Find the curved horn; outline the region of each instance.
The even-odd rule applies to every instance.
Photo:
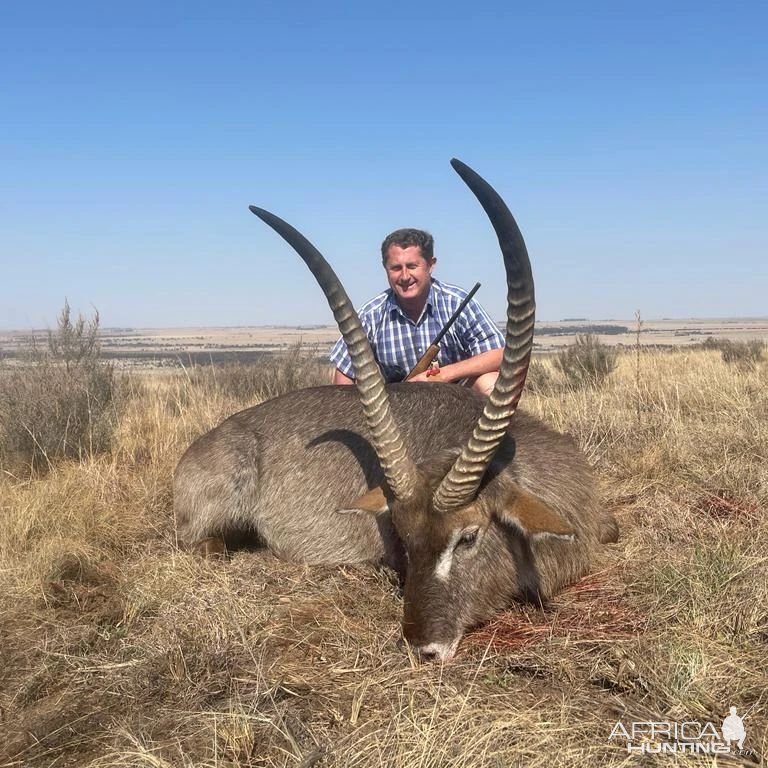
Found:
[[[393,418],[384,381],[374,357],[367,337],[355,310],[338,277],[322,255],[300,232],[275,215],[255,206],[249,206],[250,210],[273,229],[290,244],[308,266],[324,293],[347,346],[356,372],[356,384],[362,401],[365,418],[372,435],[372,444],[381,464],[389,487],[397,500],[409,498],[413,494],[416,480],[416,470],[408,455],[399,429]]]
[[[523,237],[511,213],[502,199],[489,184],[470,168],[454,158],[450,163],[476,197],[486,212],[498,236],[507,275],[508,303],[504,354],[497,381],[471,436],[453,466],[435,491],[433,498],[434,508],[440,512],[447,512],[469,502],[475,495],[488,465],[505,435],[522,393],[529,364],[532,347],[535,309],[534,288],[531,267]]]

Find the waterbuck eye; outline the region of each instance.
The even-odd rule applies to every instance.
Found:
[[[459,539],[456,546],[464,546],[468,547],[472,546],[476,543],[479,529],[475,528],[464,532]]]

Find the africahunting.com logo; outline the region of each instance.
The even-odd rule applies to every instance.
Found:
[[[736,707],[731,706],[729,715],[724,719],[720,731],[713,723],[694,720],[680,722],[668,721],[634,721],[626,723],[619,721],[614,725],[608,741],[619,740],[625,742],[627,751],[631,753],[661,754],[665,753],[710,754],[735,754],[745,756],[753,754],[752,750],[744,747],[746,732],[743,718],[738,715]]]

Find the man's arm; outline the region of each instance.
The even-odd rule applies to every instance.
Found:
[[[331,352],[329,358],[333,368],[331,383],[335,385],[351,385],[355,383],[353,376],[354,369],[350,355],[343,337],[339,337]],[[373,342],[373,335],[372,324],[376,321],[372,313],[378,305],[383,294],[381,294],[356,311],[370,343],[375,357],[375,346]],[[372,305],[374,310],[369,310]]]
[[[455,382],[463,379],[474,380],[485,374],[498,372],[502,361],[505,341],[504,337],[494,322],[476,299],[472,299],[457,320],[455,326],[456,334],[460,339],[461,349],[465,350],[464,355],[468,352],[470,356],[456,362],[441,366],[439,374],[427,377],[424,373],[410,380],[412,381],[430,381]],[[445,339],[450,343],[450,335]]]
[[[454,363],[441,366],[437,375],[427,376],[426,372],[413,377],[410,381],[449,382],[453,382],[468,378],[473,379],[483,374],[499,371],[503,355],[503,349],[493,349]]]
[[[337,385],[351,385],[355,383],[354,379],[351,378],[345,374],[337,368],[333,371],[332,384]]]

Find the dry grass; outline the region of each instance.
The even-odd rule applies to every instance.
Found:
[[[0,467],[13,466],[19,470],[44,471],[56,460],[62,457],[80,458],[107,450],[115,422],[113,399],[119,385],[111,365],[100,358],[98,311],[90,320],[81,315],[73,321],[69,305],[66,301],[57,321],[57,329],[48,331],[45,345],[33,340],[22,352],[20,365],[0,369]]]
[[[450,665],[419,665],[397,646],[401,605],[397,585],[389,573],[371,568],[327,568],[280,562],[266,552],[240,552],[229,562],[204,562],[177,551],[172,517],[171,476],[174,465],[191,440],[235,410],[250,405],[216,389],[203,392],[182,376],[136,380],[134,396],[125,401],[109,453],[77,462],[57,463],[44,479],[0,478],[0,661],[0,766],[435,766],[637,765],[641,760],[608,738],[615,720],[696,718],[720,723],[732,704],[744,715],[752,757],[700,758],[699,765],[753,765],[765,751],[768,720],[768,455],[768,369],[741,371],[725,365],[716,351],[644,354],[638,380],[633,357],[625,356],[602,389],[573,391],[560,384],[527,396],[524,406],[579,439],[602,478],[605,503],[615,510],[622,526],[621,542],[608,550],[592,575],[562,594],[544,610],[516,607],[468,636]],[[668,765],[693,764],[696,758],[667,756]]]

